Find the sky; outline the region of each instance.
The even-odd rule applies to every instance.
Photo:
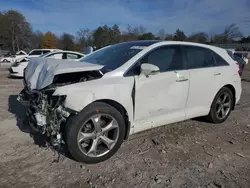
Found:
[[[59,34],[66,32],[74,34],[80,29],[96,29],[98,26],[107,24],[109,26],[116,24],[124,31],[128,24],[132,26],[143,26],[147,32],[152,32],[156,34],[160,29],[164,29],[166,33],[173,33],[178,29],[183,30],[186,34],[190,34],[203,31],[209,34],[222,32],[225,27],[233,23],[237,24],[244,36],[250,35],[250,0],[0,0],[0,11],[14,9],[19,11],[24,14],[28,22],[30,22],[34,30],[39,30],[43,32],[50,31]]]

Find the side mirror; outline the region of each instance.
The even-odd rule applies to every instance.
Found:
[[[151,64],[145,63],[141,65],[141,73],[145,75],[146,76],[153,75],[159,73],[160,71],[159,67],[156,67],[158,66]]]

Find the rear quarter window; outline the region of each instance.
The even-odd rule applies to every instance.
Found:
[[[229,65],[227,61],[222,58],[221,56],[214,52],[212,52],[215,60],[215,65],[218,66],[225,66]]]

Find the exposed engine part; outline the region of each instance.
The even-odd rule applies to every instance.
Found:
[[[28,115],[29,121],[31,125],[35,130],[40,132],[50,138],[52,144],[54,145],[58,145],[62,143],[61,135],[60,131],[62,123],[66,122],[66,118],[70,115],[70,113],[66,111],[62,105],[63,101],[65,100],[66,96],[53,96],[51,95],[52,91],[43,91],[39,92],[32,92],[30,95],[30,99],[29,101],[30,103],[28,111]]]
[[[68,73],[56,75],[51,85],[52,86],[61,86],[74,83],[83,82],[92,80],[97,79],[102,77],[102,74],[100,70],[96,71],[92,71],[80,72]]]

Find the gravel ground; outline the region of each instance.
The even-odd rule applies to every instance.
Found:
[[[160,127],[131,136],[122,146],[116,155],[107,161],[96,165],[87,165],[76,162],[65,156],[59,155],[51,150],[46,148],[41,137],[27,133],[28,131],[22,121],[24,113],[24,109],[16,100],[17,95],[22,88],[22,80],[7,78],[7,71],[0,71],[0,165],[0,187],[21,187],[42,187],[68,188],[107,187],[117,187],[121,188],[130,187],[188,187],[192,188],[197,187],[208,187],[212,188],[235,187],[250,188],[250,182],[250,72],[244,73],[244,81],[242,81],[243,92],[241,101],[229,118],[225,123],[218,125],[209,124],[199,120],[190,120],[183,122]]]

